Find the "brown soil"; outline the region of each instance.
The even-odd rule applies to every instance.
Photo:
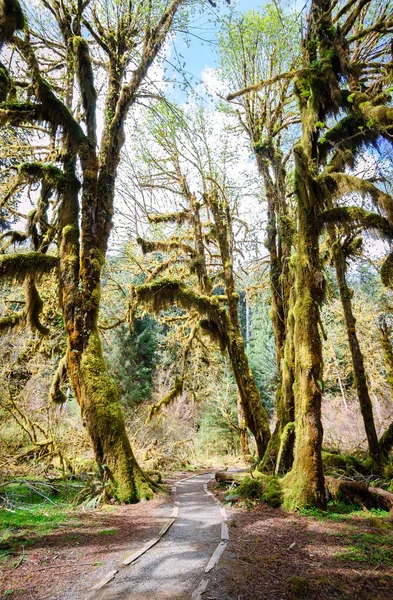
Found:
[[[259,503],[251,510],[235,506],[230,509],[229,526],[230,540],[226,550],[213,576],[210,587],[210,596],[216,600],[302,600],[311,599],[326,600],[330,599],[351,600],[393,600],[393,523],[386,517],[377,517],[369,513],[364,516],[343,516],[338,520],[321,520],[290,513]],[[223,500],[223,492],[216,490],[217,495]],[[381,552],[384,547],[390,549]]]

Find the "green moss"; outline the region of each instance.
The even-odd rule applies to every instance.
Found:
[[[170,252],[174,250],[180,250],[190,256],[195,258],[197,254],[196,250],[187,244],[179,238],[175,236],[166,241],[148,241],[141,238],[137,238],[137,242],[141,247],[144,254],[155,252]]]
[[[176,378],[175,380],[174,387],[156,404],[150,406],[146,421],[146,425],[152,418],[152,417],[159,413],[162,407],[168,405],[180,395],[182,394],[183,390],[184,378]]]
[[[282,498],[280,482],[276,477],[267,475],[257,474],[257,477],[245,477],[241,483],[236,489],[235,494],[238,497],[245,499],[258,499],[263,501],[273,507],[279,507],[281,504]]]
[[[309,596],[311,589],[310,581],[307,578],[298,576],[293,576],[288,578],[286,583],[288,600],[304,600]]]
[[[370,212],[358,207],[337,207],[339,208],[330,209],[325,211],[318,216],[318,221],[320,228],[329,223],[340,224],[356,224],[367,230],[375,230],[382,234],[386,239],[393,239],[393,228],[387,219],[376,213]]]
[[[361,462],[355,457],[350,455],[344,454],[339,454],[331,453],[326,451],[322,451],[322,459],[324,471],[327,472],[338,469],[354,473],[352,472],[355,470],[361,472],[362,468]]]
[[[11,87],[11,80],[9,76],[8,72],[5,66],[0,62],[0,102],[4,102],[6,99],[8,94]]]
[[[110,492],[122,502],[136,502],[142,498],[147,499],[152,497],[153,493],[152,486],[141,471],[134,458],[125,428],[124,417],[118,399],[116,385],[110,376],[103,358],[101,343],[97,329],[90,332],[87,345],[82,354],[80,365],[80,379],[83,383],[83,390],[81,400],[81,411],[93,443],[97,462],[108,474],[112,484]]]
[[[64,180],[64,175],[63,171],[54,165],[45,163],[35,162],[30,163],[26,162],[18,165],[18,174],[24,178],[28,178],[32,181],[38,181],[43,180],[57,188],[60,188]]]
[[[13,280],[19,283],[23,282],[28,275],[34,275],[37,279],[44,274],[49,273],[58,267],[59,261],[57,257],[37,252],[31,252],[27,253],[7,254],[0,256],[0,278]]]
[[[182,212],[167,213],[149,214],[148,216],[149,222],[154,223],[170,223],[168,222],[176,223],[180,226],[186,222],[191,220],[192,216],[191,211],[180,211]]]
[[[25,312],[19,312],[21,313],[16,313],[12,315],[8,315],[4,317],[0,318],[0,336],[6,333],[10,330],[24,322],[25,316]]]
[[[393,253],[390,253],[383,263],[380,270],[380,276],[383,283],[386,287],[393,288]]]

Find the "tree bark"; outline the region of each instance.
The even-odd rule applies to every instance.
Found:
[[[367,438],[369,455],[377,468],[380,464],[380,452],[373,414],[373,409],[367,383],[363,357],[356,331],[356,320],[353,313],[352,306],[352,292],[349,287],[346,280],[346,260],[340,243],[335,234],[334,225],[328,225],[329,236],[332,246],[332,256],[336,274],[340,297],[343,309],[346,326],[348,342],[350,347],[355,383]]]
[[[292,373],[294,352],[293,339],[288,339],[290,294],[291,288],[291,276],[288,263],[292,246],[292,236],[287,223],[288,215],[285,194],[285,172],[280,151],[274,148],[273,144],[262,144],[254,144],[258,169],[264,182],[267,204],[267,215],[268,219],[266,245],[269,252],[270,262],[269,280],[271,295],[271,311],[276,350],[276,357],[279,375],[279,382],[276,393],[276,404],[277,422],[259,469],[265,471],[275,470],[275,463],[279,452],[281,436],[287,424],[293,420],[294,416],[293,378]],[[290,468],[292,451],[288,450],[281,464],[281,469],[285,471]],[[288,445],[294,444],[294,434],[287,439]],[[271,175],[271,168],[275,174],[275,181]]]
[[[384,355],[385,363],[385,367],[387,375],[387,380],[391,389],[391,395],[393,400],[393,349],[389,334],[388,327],[384,319],[380,324],[379,329],[380,331],[381,343]],[[391,451],[393,447],[393,422],[392,422],[379,440],[379,448],[383,461],[387,462]]]
[[[232,253],[232,232],[230,211],[224,200],[219,198],[217,189],[207,196],[206,200],[212,212],[217,231],[216,235],[220,252],[223,269],[223,276],[228,306],[229,321],[228,338],[228,352],[237,384],[245,420],[256,441],[259,460],[262,460],[271,436],[268,417],[261,400],[259,391],[251,371],[241,330],[238,313],[238,296],[236,292],[233,270]]]
[[[320,306],[323,298],[325,283],[320,264],[319,251],[319,236],[316,221],[315,208],[317,201],[312,177],[309,171],[307,156],[301,141],[294,147],[296,192],[298,201],[298,237],[296,263],[296,299],[294,309],[295,380],[294,386],[295,402],[295,433],[296,437],[293,468],[283,479],[284,499],[286,507],[292,509],[312,505],[322,508],[326,507],[321,451],[323,432],[321,418],[322,376],[322,348],[318,326],[320,318]]]

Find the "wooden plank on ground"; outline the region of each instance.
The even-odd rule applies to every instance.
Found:
[[[141,548],[125,559],[123,560],[121,564],[125,566],[129,565],[142,555],[159,541],[160,539],[161,538],[157,537],[149,541]]]
[[[175,521],[175,518],[171,518],[162,528],[159,533],[158,536],[160,538],[166,533]]]
[[[206,591],[210,582],[206,579],[202,579],[200,583],[196,589],[192,594],[191,596],[191,600],[201,600],[203,595]]]
[[[227,543],[225,542],[220,542],[209,561],[209,562],[205,569],[205,573],[207,573],[211,571],[215,566],[218,562],[226,547]]]
[[[115,577],[119,570],[115,569],[106,574],[100,581],[91,588],[92,591],[96,591],[100,589]]]

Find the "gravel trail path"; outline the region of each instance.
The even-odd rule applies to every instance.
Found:
[[[206,567],[211,566],[211,558],[225,549],[225,541],[221,540],[222,532],[227,530],[226,525],[222,526],[225,516],[225,510],[216,503],[211,495],[206,492],[206,485],[212,479],[212,474],[203,474],[188,478],[177,483],[173,491],[176,502],[173,517],[176,517],[170,528],[158,542],[128,566],[121,566],[113,579],[98,590],[93,591],[86,597],[93,600],[187,600],[200,598],[198,587],[201,593],[204,588],[203,582],[207,581],[204,577]]]

